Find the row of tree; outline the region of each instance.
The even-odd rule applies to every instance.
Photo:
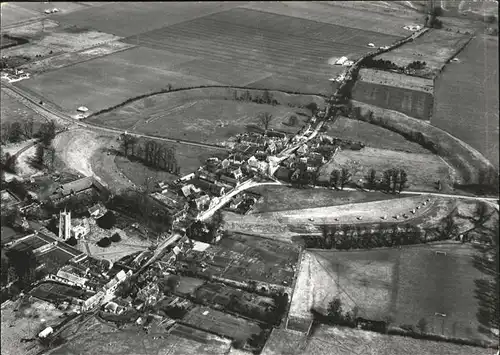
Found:
[[[250,91],[246,90],[240,95],[239,96],[238,91],[234,91],[233,94],[233,99],[237,101],[252,102],[260,104],[269,104],[274,106],[279,105],[279,102],[274,98],[272,93],[270,93],[267,89],[263,91],[262,96],[257,94],[251,95]]]
[[[145,165],[164,170],[174,174],[180,174],[180,167],[177,160],[175,147],[164,143],[160,143],[154,140],[148,139],[140,140],[136,137],[128,134],[123,134],[121,137],[121,151],[124,156],[128,158],[134,158],[142,161]]]
[[[406,224],[402,225],[394,223],[390,223],[364,226],[362,225],[349,225],[347,224],[322,226],[322,236],[304,236],[305,243],[307,248],[330,249],[348,250],[351,249],[367,249],[383,247],[389,247],[418,244],[436,240],[443,240],[455,238],[458,230],[452,215],[443,219],[442,223],[437,227],[423,230],[411,224]]]

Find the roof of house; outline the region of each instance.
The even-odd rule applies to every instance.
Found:
[[[72,193],[78,193],[82,191],[86,190],[90,188],[94,185],[94,179],[91,177],[84,177],[86,178],[79,179],[59,186],[52,194],[51,198],[55,199],[64,197],[69,195]]]

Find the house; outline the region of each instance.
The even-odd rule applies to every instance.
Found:
[[[80,224],[71,228],[71,232],[76,239],[82,238],[83,237],[90,233],[90,227],[88,224],[84,223],[83,223],[81,224]]]
[[[191,195],[193,190],[192,188],[195,187],[191,184],[187,185],[186,185],[181,188],[182,194],[183,192],[184,197],[187,197]]]
[[[91,217],[95,218],[93,219],[98,219],[104,215],[107,211],[107,209],[101,204],[99,203],[89,208],[88,211]]]
[[[59,270],[56,275],[56,276],[69,281],[81,287],[83,287],[88,280],[88,279],[81,277],[69,272],[61,270]]]
[[[104,187],[92,177],[84,177],[86,178],[79,179],[59,186],[52,194],[49,199],[54,202],[60,200],[73,194],[77,194],[83,192],[92,188],[96,188],[98,191],[102,192],[104,189]]]
[[[277,150],[276,142],[272,141],[268,144],[267,150],[268,150],[270,154],[274,154]]]
[[[239,182],[235,179],[226,175],[222,175],[220,179],[220,181],[229,185],[232,187],[235,187],[238,183]]]
[[[198,210],[204,210],[209,203],[210,202],[210,198],[208,195],[204,195],[196,199],[195,200],[196,205]]]
[[[326,160],[323,155],[322,155],[318,153],[312,153],[308,156],[307,163],[308,165],[314,167],[319,167],[326,163]]]
[[[305,144],[301,145],[297,150],[297,153],[303,155],[307,153],[308,149],[308,148],[307,144]]]
[[[240,167],[237,168],[232,170],[231,173],[234,178],[239,181],[243,176],[243,174]]]
[[[286,133],[278,131],[270,130],[268,132],[267,130],[266,136],[269,137],[277,138],[282,139],[286,138]]]

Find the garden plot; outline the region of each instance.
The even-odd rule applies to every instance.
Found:
[[[359,168],[352,178],[353,181],[358,182],[362,178],[364,182],[371,169],[375,169],[381,180],[384,171],[391,168],[404,169],[408,176],[408,189],[419,191],[435,191],[436,187],[436,183],[439,179],[443,185],[451,184],[451,169],[439,156],[430,154],[418,154],[366,147],[359,151],[342,150],[335,156],[334,160],[321,168],[321,175],[320,180],[328,180],[331,173],[334,169],[340,169],[344,167],[348,167],[354,161],[359,163]]]

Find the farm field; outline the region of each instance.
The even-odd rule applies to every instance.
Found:
[[[498,169],[499,165],[499,120],[498,116],[499,106],[498,38],[482,36],[476,36],[458,56],[460,62],[447,65],[441,75],[436,79],[434,113],[431,123],[469,144],[480,152]]]
[[[379,59],[388,60],[399,66],[406,66],[410,63],[417,60],[427,62],[426,67],[417,73],[417,75],[431,78],[438,74],[448,60],[452,58],[470,39],[471,35],[442,30],[430,29],[429,31],[414,40],[405,44],[400,47],[388,52],[375,57],[374,59]]]
[[[411,355],[433,355],[437,354],[446,355],[490,355],[494,354],[494,349],[487,349],[479,347],[460,345],[450,343],[416,339],[409,337],[385,335],[367,331],[341,327],[334,327],[322,325],[318,327],[315,333],[308,341],[304,353],[318,355],[345,355],[368,354],[377,354],[398,355],[402,354]],[[280,352],[263,353],[263,355],[276,355]]]
[[[172,328],[171,333],[161,333],[161,338],[156,333],[146,334],[141,330],[133,329],[122,331],[117,331],[110,327],[105,327],[108,329],[101,330],[99,326],[101,323],[94,321],[94,325],[83,331],[80,331],[78,335],[64,345],[49,352],[52,355],[64,355],[78,353],[82,353],[90,355],[98,355],[102,354],[115,355],[158,354],[180,355],[189,354],[218,354],[228,352],[230,345],[230,341],[195,329],[184,326],[176,325]]]
[[[359,168],[352,178],[353,182],[362,179],[366,182],[366,177],[372,168],[376,170],[381,180],[383,171],[392,168],[404,169],[408,175],[408,190],[435,192],[436,188],[435,183],[440,180],[443,186],[452,183],[450,177],[451,173],[450,168],[439,156],[430,154],[420,154],[401,152],[383,149],[366,147],[359,151],[342,150],[336,155],[333,161],[325,165],[321,169],[321,173],[320,180],[328,180],[332,170],[347,167],[353,161],[359,162]]]
[[[252,336],[260,334],[261,328],[257,323],[225,313],[203,306],[198,306],[189,311],[188,313],[182,320],[187,324],[192,325],[202,329],[217,333],[229,338],[246,340]]]
[[[378,47],[382,37],[386,35],[398,37],[404,37],[411,33],[404,29],[403,26],[421,21],[421,14],[415,12],[401,7],[395,7],[385,10],[381,13],[377,5],[373,4],[374,2],[358,5],[349,4],[349,1],[336,2],[290,2],[257,2],[244,5],[243,7],[255,10],[272,13],[307,19],[313,21],[349,27],[360,30],[369,31],[366,35],[366,44],[373,41]]]
[[[224,237],[218,244],[211,247],[204,253],[214,255],[213,259],[207,260],[208,270],[221,277],[233,280],[246,282],[251,279],[260,282],[264,282],[279,285],[291,285],[294,277],[294,271],[298,258],[298,249],[294,246],[276,241],[238,234],[233,234],[228,237]]]
[[[13,25],[16,23],[24,21],[38,17],[41,17],[41,14],[39,12],[27,9],[20,6],[20,3],[14,3],[11,2],[7,3],[2,3],[1,6],[1,21],[0,21],[2,29],[5,27]]]
[[[269,92],[280,104],[275,106],[234,100],[234,95],[242,96],[245,91],[241,90],[218,88],[203,88],[178,91],[150,96],[130,103],[116,109],[89,117],[87,121],[98,124],[122,129],[133,132],[176,138],[221,145],[236,134],[245,132],[248,126],[261,126],[258,115],[263,112],[269,112],[274,118],[269,128],[295,133],[305,122],[307,118],[311,115],[309,110],[305,109],[289,107],[289,103],[305,105],[315,101],[320,107],[324,105],[324,99],[318,96],[298,95],[289,95],[278,92]],[[298,117],[298,123],[294,128],[284,125],[293,114]],[[259,90],[247,90],[252,97],[262,97],[263,92]]]
[[[367,147],[411,153],[422,154],[431,154],[431,152],[418,144],[407,140],[401,135],[384,128],[365,122],[344,117],[338,117],[334,124],[329,124],[329,129],[326,134],[336,138],[346,139],[363,142]]]
[[[44,73],[29,80],[17,82],[18,86],[32,90],[67,110],[73,112],[81,105],[87,106],[92,113],[105,108],[119,104],[129,98],[166,88],[170,84],[175,88],[181,86],[191,86],[217,84],[217,82],[206,80],[172,71],[171,67],[175,62],[192,60],[191,57],[145,48],[134,48],[63,68],[56,71]]]
[[[291,313],[297,317],[307,318],[310,307],[325,313],[328,303],[335,297],[340,297],[346,312],[357,306],[361,317],[374,320],[381,320],[390,315],[393,319],[393,327],[408,324],[416,325],[420,319],[425,318],[428,325],[427,332],[452,337],[479,340],[493,340],[478,330],[480,323],[476,315],[480,308],[476,295],[478,291],[475,280],[489,279],[486,275],[474,267],[472,262],[475,251],[471,246],[453,243],[433,243],[423,246],[408,246],[401,249],[385,249],[342,252],[311,250],[305,253],[291,307]],[[436,313],[446,314],[446,318],[438,317]],[[435,254],[442,250],[445,254]]]
[[[138,41],[135,37],[129,38],[128,42],[151,48],[166,50],[199,58],[192,62],[182,63],[176,67],[176,71],[186,74],[220,82],[226,85],[244,85],[253,86],[252,82],[263,80],[272,75],[290,75],[297,78],[307,77],[306,83],[312,80],[324,80],[332,75],[332,67],[328,59],[345,55],[354,59],[368,51],[367,47],[357,42],[373,33],[365,34],[364,31],[258,11],[236,8],[143,33]],[[397,37],[379,34],[381,42],[389,44],[395,41]],[[323,81],[321,87],[316,88],[315,92],[330,93],[329,83]],[[335,35],[333,43],[325,37]],[[282,89],[278,87],[267,87],[271,89]],[[302,91],[299,86],[296,90]]]
[[[292,210],[308,208],[315,208],[374,201],[381,200],[387,200],[398,197],[397,196],[380,192],[369,192],[369,193],[358,191],[339,191],[324,189],[300,189],[283,186],[263,186],[250,189],[247,191],[258,193],[264,197],[254,207],[251,213],[256,214],[268,212]]]

